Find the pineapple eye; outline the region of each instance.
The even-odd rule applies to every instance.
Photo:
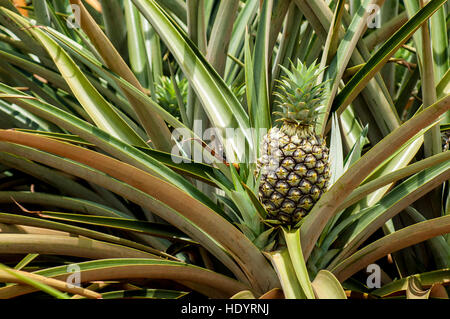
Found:
[[[316,186],[313,186],[310,192],[310,194],[313,200],[316,201],[320,198],[321,194],[321,190]]]
[[[276,190],[283,195],[287,194],[288,191],[290,187],[289,186],[286,182],[282,181],[281,181],[277,183],[275,187]]]
[[[306,154],[303,150],[299,149],[298,149],[294,152],[293,157],[297,163],[299,163],[303,161],[306,156]]]
[[[297,164],[294,168],[294,172],[297,174],[301,177],[305,176],[308,170],[307,169],[305,165],[301,164]]]
[[[316,181],[316,186],[317,186],[321,189],[323,189],[324,188],[327,181],[323,176],[319,176],[317,182]]]
[[[283,146],[283,152],[285,156],[289,156],[293,155],[295,150],[296,150],[297,146],[295,145],[296,144],[291,143],[287,144],[284,148]]]
[[[323,152],[322,148],[318,146],[314,146],[312,150],[312,154],[314,155],[317,160],[319,160],[323,158]]]
[[[294,187],[298,185],[300,182],[301,178],[297,175],[295,173],[291,173],[291,175],[290,173],[287,179],[287,183],[288,181],[289,185]]]
[[[330,176],[330,169],[328,165],[325,169],[323,174],[324,178],[328,180]]]
[[[301,191],[297,188],[291,188],[291,189],[288,194],[287,198],[293,200],[295,202],[296,202],[300,199],[302,195]]]
[[[306,196],[302,198],[299,203],[299,207],[300,207],[308,211],[313,206],[313,202],[311,198],[308,196]]]
[[[270,214],[275,215],[277,214],[277,209],[275,205],[269,201],[265,201],[263,204],[264,207]]]
[[[324,172],[325,168],[325,163],[324,165],[323,161],[319,160],[316,164],[315,169],[318,174],[322,174]]]
[[[277,146],[286,145],[289,143],[289,137],[286,135],[284,135],[280,137],[277,142],[280,144],[277,144]]]
[[[307,180],[302,180],[299,185],[298,187],[304,195],[305,194],[309,194],[310,191],[312,186],[311,185]]]
[[[279,209],[283,212],[290,214],[294,211],[295,207],[295,203],[289,200],[285,200],[283,203],[281,208]]]
[[[268,145],[268,151],[270,155],[272,153],[279,149],[279,144],[280,146],[279,142],[280,143],[278,139],[272,139]]]
[[[267,165],[266,166],[267,170],[274,172],[276,170],[279,165],[279,163],[280,159],[278,157],[274,156],[269,156],[269,160]]]
[[[274,192],[270,198],[271,201],[274,205],[279,206],[280,206],[283,201],[284,198],[283,197],[280,193],[276,192]]]
[[[294,159],[293,159],[289,157],[285,158],[281,164],[284,167],[289,170],[292,170],[294,168],[295,164],[295,163]]]
[[[316,160],[314,156],[310,154],[308,155],[307,155],[304,161],[304,165],[305,164],[307,168],[311,169],[315,167],[316,165]]]
[[[260,186],[260,190],[263,195],[267,197],[271,195],[274,191],[273,187],[269,184],[268,183],[264,183]]]
[[[278,178],[282,179],[286,178],[286,177],[289,173],[287,169],[281,166],[277,169],[276,174],[278,177]]]
[[[311,170],[307,172],[307,174],[306,179],[312,183],[314,184],[317,180],[318,177],[316,172],[313,170]]]
[[[302,147],[303,152],[306,153],[311,153],[312,151],[312,147],[310,143],[308,142],[306,142]]]
[[[312,153],[313,151],[314,153],[314,147],[315,147],[319,144],[316,138],[314,138],[310,140],[310,142],[313,147]]]
[[[297,209],[293,214],[293,219],[294,223],[298,222],[299,221],[305,216],[307,212],[305,210],[301,209]]]
[[[291,142],[297,145],[300,145],[301,143],[301,139],[297,136],[299,135],[293,135],[291,138]]]
[[[274,186],[278,179],[277,178],[276,174],[273,172],[269,172],[266,179],[268,183],[269,183],[273,186]]]

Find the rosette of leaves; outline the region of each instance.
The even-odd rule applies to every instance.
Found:
[[[226,0],[28,1],[17,10],[13,1],[0,0],[0,202],[0,263],[1,299],[21,296],[69,298],[181,298],[192,291],[209,298],[284,298],[409,297],[446,297],[450,251],[448,233],[450,229],[448,188],[442,186],[450,177],[449,151],[442,152],[441,129],[448,127],[450,105],[447,18],[447,0],[418,1]],[[293,60],[310,67],[315,60],[324,71],[316,80],[326,94],[313,128],[329,150],[330,177],[328,188],[309,210],[298,228],[266,223],[268,213],[257,197],[261,179],[254,174],[264,132],[274,126],[277,85]],[[193,127],[194,121],[216,128],[227,156],[220,157],[203,143],[204,136]],[[180,129],[193,147],[201,150],[202,160],[189,158],[193,153],[170,154],[179,144],[168,127]],[[365,268],[375,262],[382,268],[381,289],[367,288]],[[374,18],[368,9],[374,4],[381,6],[380,29],[367,29],[367,19]],[[80,272],[81,287],[65,285],[74,268]],[[165,56],[170,52],[180,94],[177,94]],[[150,94],[162,77],[163,92],[157,100]],[[243,132],[238,139],[226,139],[227,128]],[[70,5],[75,5],[80,19],[73,24]]]

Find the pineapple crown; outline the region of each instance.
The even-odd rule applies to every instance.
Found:
[[[278,98],[278,103],[283,112],[275,112],[273,113],[282,117],[276,121],[281,121],[303,126],[314,126],[317,120],[318,115],[324,112],[320,112],[324,107],[322,104],[324,97],[325,82],[318,83],[317,79],[323,70],[319,70],[319,66],[314,62],[309,68],[298,59],[296,67],[291,61],[292,68],[292,72],[282,66],[280,66],[287,76],[283,76],[278,82],[281,84],[277,87],[281,90],[275,94]]]

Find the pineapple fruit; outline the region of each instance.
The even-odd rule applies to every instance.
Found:
[[[285,68],[283,69],[287,76],[280,81],[280,92],[276,93],[282,112],[274,113],[280,115],[281,127],[272,127],[263,138],[261,149],[261,156],[258,160],[256,174],[261,176],[259,191],[259,199],[268,212],[267,221],[280,225],[298,227],[299,223],[308,213],[327,188],[330,176],[329,161],[329,151],[323,139],[315,133],[315,126],[317,117],[323,107],[324,83],[316,84],[320,71],[317,65],[313,64],[308,68],[299,61],[291,72]]]

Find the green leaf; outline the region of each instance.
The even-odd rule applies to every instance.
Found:
[[[82,282],[86,279],[93,278],[90,280],[109,280],[140,278],[144,275],[146,278],[183,280],[195,283],[194,290],[200,289],[200,293],[221,298],[228,298],[237,293],[244,290],[250,290],[247,286],[233,279],[218,273],[203,268],[188,264],[174,261],[162,260],[157,260],[142,258],[116,258],[114,259],[104,259],[78,263],[74,264],[80,267],[80,277]],[[44,276],[63,280],[71,274],[67,272],[67,266],[64,265],[37,271],[33,273]],[[0,288],[0,295],[5,296],[14,296],[33,291],[29,289],[25,291],[16,285],[8,287]]]
[[[338,117],[334,112],[332,120],[332,127],[330,147],[330,156],[333,160],[331,161],[330,168],[331,175],[329,184],[332,185],[335,183],[344,172],[344,164],[342,140],[340,131],[340,127]]]
[[[257,197],[254,193],[247,185],[242,182],[242,186],[243,186],[251,201],[256,209],[260,217],[264,219],[267,217],[267,212]]]
[[[330,187],[334,184],[345,171],[344,168],[343,149],[339,123],[338,117],[336,113],[333,113],[332,120],[332,126],[330,148],[330,155],[329,155],[332,160],[330,164],[330,170],[331,176],[329,182]],[[325,227],[318,241],[320,247],[326,236],[332,228],[336,222],[340,215],[337,215],[332,217]]]
[[[158,299],[178,299],[183,297],[189,294],[189,292],[185,292],[172,290],[162,289],[141,289],[139,290],[126,290],[114,291],[102,293],[102,299],[123,299],[136,298],[143,299],[141,298]]]
[[[286,243],[295,273],[302,289],[304,293],[308,299],[315,299],[314,293],[306,266],[301,247],[300,238],[300,229],[288,230],[283,227],[283,232]]]
[[[128,50],[131,68],[142,86],[148,87],[152,77],[150,74],[146,50],[142,28],[140,13],[130,0],[124,0],[125,15],[126,27],[127,28]]]
[[[214,203],[184,178],[148,155],[112,136],[98,128],[50,105],[33,99],[27,99],[23,93],[0,83],[0,91],[15,94],[26,98],[16,102],[28,110],[50,120],[50,117],[54,123],[59,125],[80,136],[85,140],[90,142],[107,151],[119,156],[122,160],[127,161],[131,160],[137,165],[141,166],[143,164],[146,170],[157,176],[170,180],[174,185],[178,186],[185,185],[180,188],[191,191],[201,197],[205,203],[209,202],[212,207],[216,206]],[[141,165],[136,163],[135,161],[141,162]]]
[[[252,292],[248,290],[244,290],[246,291],[242,291],[232,296],[230,299],[256,299]]]
[[[312,287],[314,291],[315,295],[318,299],[347,299],[346,293],[340,283],[332,273],[326,270],[320,270],[312,283]]]
[[[359,138],[353,146],[345,161],[345,164],[344,171],[348,170],[349,167],[358,160],[361,156],[363,147],[364,147],[364,143],[366,140],[367,135],[368,131],[368,126],[366,126],[361,133],[360,137]]]
[[[337,209],[345,199],[371,172],[376,167],[386,160],[392,152],[386,152],[386,148],[394,151],[401,147],[422,130],[431,125],[438,119],[440,115],[450,109],[450,95],[449,95],[421,112],[402,125],[376,145],[355,163],[349,169],[328,191],[324,193],[306,218],[302,228],[302,239],[305,258],[309,256],[316,242],[327,223],[334,215],[338,213]]]
[[[242,270],[231,257],[253,261],[240,263],[244,269],[250,268],[245,272],[262,292],[267,285],[272,286],[276,285],[276,277],[269,265],[257,248],[231,224],[200,201],[196,200],[189,195],[172,184],[164,181],[135,167],[100,153],[38,136],[28,135],[27,139],[20,142],[39,149],[46,149],[53,154],[39,152],[38,156],[46,162],[57,154],[70,157],[73,161],[68,161],[63,168],[78,176],[83,171],[83,178],[95,183],[159,214],[163,218],[206,246],[216,256],[241,280],[246,281]],[[16,136],[20,134],[23,138],[26,133],[0,130],[4,140],[8,140],[7,136]],[[50,165],[57,165],[59,161],[53,161]],[[221,242],[228,243],[225,249]],[[46,139],[48,143],[43,143],[41,139]],[[254,266],[258,271],[250,271]],[[128,148],[128,152],[132,153],[132,148]],[[88,169],[91,174],[85,174]],[[151,196],[142,196],[149,193]],[[229,253],[228,248],[234,253]]]
[[[126,48],[127,31],[126,28],[120,28],[116,27],[119,25],[121,26],[125,24],[124,19],[124,15],[121,6],[120,2],[114,1],[105,0],[101,0],[103,20],[104,21],[105,31],[108,37],[111,41],[114,46],[120,53],[122,57],[126,58],[127,51]]]
[[[231,36],[234,23],[239,8],[240,0],[229,0],[225,2],[220,2],[212,27],[206,54],[206,58],[219,75],[223,77],[227,60],[227,54]]]
[[[282,289],[286,299],[305,299],[307,298],[299,282],[297,277],[287,249],[284,249],[280,251],[275,251],[264,253],[271,261],[276,271],[281,284]]]
[[[129,215],[118,210],[99,203],[78,198],[37,192],[13,191],[0,191],[0,202],[5,203],[10,203],[12,198],[20,203],[27,203],[41,205],[52,205],[50,206],[81,212],[86,211],[98,216],[103,216],[129,218]]]
[[[53,59],[74,94],[96,124],[101,128],[108,132],[112,135],[126,142],[142,146],[146,146],[145,142],[123,121],[110,105],[98,92],[85,76],[79,68],[66,52],[53,40],[40,29],[34,28],[29,31],[41,42]],[[26,27],[32,26],[25,19],[3,8],[0,9]]]
[[[50,15],[49,9],[47,4],[46,1],[34,0],[31,2],[33,3],[34,13],[36,18],[36,22],[40,25],[47,26],[51,26]]]
[[[388,40],[383,45],[351,79],[340,93],[336,97],[333,103],[332,112],[340,108],[344,108],[351,102],[370,80],[381,68],[392,55],[397,51],[399,47],[407,41],[422,24],[444,4],[447,0],[432,0],[423,8],[402,27]]]
[[[252,20],[256,14],[258,6],[258,0],[249,0],[245,2],[245,6],[240,10],[233,26],[228,52],[230,56],[238,57],[240,56],[245,42],[245,38],[246,26],[250,25]],[[226,64],[225,74],[224,79],[225,77],[227,83],[230,84],[234,78],[235,74],[240,67],[239,65],[232,61]]]
[[[23,269],[25,267],[40,255],[38,254],[32,253],[28,253],[14,268],[14,269],[19,270]]]
[[[149,222],[136,220],[119,218],[100,216],[90,216],[78,214],[63,213],[57,212],[42,211],[38,213],[40,217],[73,222],[93,225],[125,230],[149,234],[153,236],[161,237],[175,240],[188,241],[188,242],[195,243],[184,234],[172,226],[166,224]]]
[[[23,275],[18,272],[11,271],[10,269],[2,264],[0,264],[0,270],[2,270],[16,277],[22,282],[46,293],[58,299],[70,299],[70,297],[66,294],[61,292],[54,288],[42,283],[32,279]]]
[[[441,269],[433,271],[414,275],[420,281],[422,286],[430,286],[436,283],[447,283],[450,279],[450,269]],[[376,296],[385,297],[398,292],[407,290],[407,284],[409,277],[399,279],[387,284],[382,287],[375,290],[371,293]]]
[[[255,145],[256,143],[258,149],[259,142],[262,138],[261,133],[261,129],[269,129],[271,126],[271,111],[269,95],[269,57],[271,56],[271,52],[269,52],[269,34],[272,10],[273,4],[273,0],[265,0],[262,5],[256,38],[256,41],[253,53],[253,67],[252,71],[253,77],[253,92],[257,99],[252,99],[252,103],[249,112],[252,123],[256,130]]]
[[[441,153],[417,162],[397,170],[392,171],[389,173],[371,180],[367,180],[360,186],[353,191],[350,196],[346,198],[340,209],[346,208],[356,203],[368,195],[373,192],[379,192],[383,189],[382,186],[388,185],[419,172],[425,169],[441,163],[450,160],[450,153],[443,152]],[[385,195],[383,190],[383,194],[377,199],[373,201],[371,197],[367,197],[367,204],[362,205],[359,207],[370,207],[381,199]]]
[[[213,125],[222,131],[220,136],[224,137],[224,130],[227,128],[241,128],[249,146],[253,145],[249,130],[249,121],[248,116],[244,111],[242,107],[226,84],[190,42],[186,35],[170,21],[154,0],[133,0],[134,3],[150,23],[174,56],[186,77],[188,78]],[[245,144],[239,143],[233,140],[228,140],[225,146],[231,145],[234,151],[238,154],[245,154]],[[233,152],[230,151],[226,154],[232,158]]]
[[[331,52],[324,52],[322,59],[321,67],[325,67],[325,62],[331,59],[325,77],[331,81],[326,85],[327,91],[326,104],[326,112],[318,118],[321,119],[317,128],[317,132],[324,134],[329,113],[343,76],[345,70],[367,24],[368,13],[366,9],[370,1],[364,0],[354,16],[350,25],[344,36],[338,44],[339,37],[339,33],[341,26],[341,17],[345,1],[339,1],[333,20],[334,24],[331,29],[327,39]]]
[[[386,222],[410,204],[416,199],[419,198],[450,177],[450,162],[445,162],[418,173],[408,179],[396,187],[379,201],[378,204],[365,211],[365,214],[358,219],[352,228],[347,234],[341,235],[341,240],[345,242],[345,246],[338,256],[332,263],[335,264],[350,253],[354,251],[373,233]]]
[[[122,238],[97,231],[91,230],[90,229],[42,219],[14,214],[0,213],[0,221],[7,223],[11,223],[47,229],[55,230],[98,240],[124,246],[130,247],[144,252],[148,252],[160,256],[173,259],[171,256],[146,245]]]
[[[342,282],[363,268],[388,254],[413,245],[436,236],[448,233],[450,232],[450,216],[444,216],[415,224],[401,229],[379,239],[366,246],[344,260],[337,265],[329,267],[335,276]]]
[[[207,183],[213,184],[209,176],[221,173],[217,169],[207,164],[194,162],[187,158],[178,156],[157,150],[144,147],[133,146],[140,150],[153,158],[180,173],[181,174],[185,174],[201,180]],[[48,132],[24,129],[17,129],[17,131],[42,135],[55,139],[69,142],[74,144],[90,146],[96,146],[93,144],[85,141],[76,135],[70,134]]]
[[[79,6],[80,12],[81,26],[84,32],[88,35],[90,42],[96,48],[91,50],[100,54],[101,58],[112,71],[122,77],[131,84],[135,88],[141,92],[145,91],[133,73],[114,47],[97,24],[93,19],[80,0],[70,0],[70,4]],[[129,94],[126,89],[124,93],[138,116],[140,123],[146,131],[151,140],[152,144],[157,148],[166,151],[170,151],[172,147],[171,136],[170,132],[166,124],[152,109],[145,108],[139,101],[134,94]],[[140,64],[145,63],[144,51],[138,58]],[[124,89],[123,84],[115,78],[115,82],[121,87],[119,88]],[[144,43],[137,44],[144,49]],[[150,79],[150,73],[147,68],[147,73]],[[139,41],[144,39],[141,37]],[[140,22],[138,27],[141,27]]]

